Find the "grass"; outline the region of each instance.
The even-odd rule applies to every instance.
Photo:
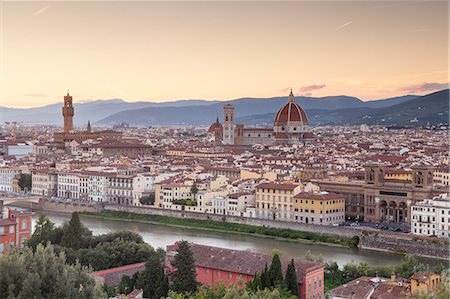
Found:
[[[351,248],[357,248],[359,241],[359,236],[349,237],[338,236],[302,231],[297,231],[290,229],[275,228],[245,224],[231,223],[223,221],[204,220],[187,218],[178,218],[166,216],[154,215],[138,214],[126,212],[112,211],[102,211],[100,212],[83,212],[82,214],[102,217],[112,219],[122,219],[178,226],[204,229],[228,232],[245,233],[247,234],[269,236],[295,240],[308,240],[314,242],[333,244],[345,246]]]

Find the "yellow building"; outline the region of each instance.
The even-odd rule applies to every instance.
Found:
[[[411,295],[424,294],[429,294],[438,290],[441,280],[441,276],[432,272],[416,272],[410,277],[411,283]]]
[[[302,223],[305,223],[321,225],[330,225],[342,223],[345,219],[345,200],[343,196],[335,193],[319,192],[303,192],[294,196],[294,221]]]
[[[259,218],[283,220],[293,220],[293,196],[301,191],[302,185],[296,184],[263,183],[256,186],[256,196],[255,200],[256,208],[256,216]]]

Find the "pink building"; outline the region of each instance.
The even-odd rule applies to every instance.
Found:
[[[251,280],[256,272],[261,272],[266,264],[269,266],[272,260],[272,256],[255,253],[248,251],[241,251],[195,244],[191,244],[191,249],[194,257],[197,276],[197,281],[203,284],[213,285],[219,282],[223,282],[228,286],[237,284],[242,281],[244,285],[247,281]],[[324,269],[323,264],[315,262],[299,260],[294,260],[300,293],[300,298],[309,299],[320,299],[324,298]],[[166,273],[169,274],[176,270],[171,265],[172,258],[176,255],[177,244],[167,246],[166,257]],[[283,273],[286,271],[290,258],[285,257],[281,257]]]

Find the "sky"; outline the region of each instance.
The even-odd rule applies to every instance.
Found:
[[[395,2],[365,1],[281,2],[255,1],[225,2],[212,1],[204,2],[140,2],[78,1],[74,2],[0,1],[0,106],[15,107],[32,107],[60,102],[69,88],[75,102],[83,102],[95,99],[119,98],[128,101],[169,101],[185,99],[227,100],[243,97],[267,97],[287,95],[291,88],[296,95],[314,96],[347,95],[357,97],[365,101],[409,94],[425,94],[446,88],[448,84],[448,19],[449,9],[447,1],[403,1]]]

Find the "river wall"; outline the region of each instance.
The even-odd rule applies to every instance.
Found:
[[[448,260],[449,258],[449,240],[441,238],[421,237],[403,234],[384,232],[383,233],[377,232],[364,232],[360,238],[359,247],[369,249],[385,251],[391,251],[407,253],[425,257],[438,258]]]
[[[258,226],[263,226],[277,228],[286,228],[294,230],[340,236],[350,237],[361,234],[361,230],[359,230],[347,227],[339,227],[323,226],[299,223],[285,221],[253,218],[224,215],[220,215],[205,213],[184,211],[147,207],[139,207],[112,205],[105,205],[104,210],[125,212],[142,214],[168,216],[179,218],[187,218],[204,220],[223,221],[233,223],[246,224]]]
[[[99,206],[92,206],[81,203],[70,203],[66,202],[56,201],[41,200],[40,205],[40,209],[38,210],[48,211],[61,212],[65,213],[82,212],[99,212],[103,210],[103,208]]]

